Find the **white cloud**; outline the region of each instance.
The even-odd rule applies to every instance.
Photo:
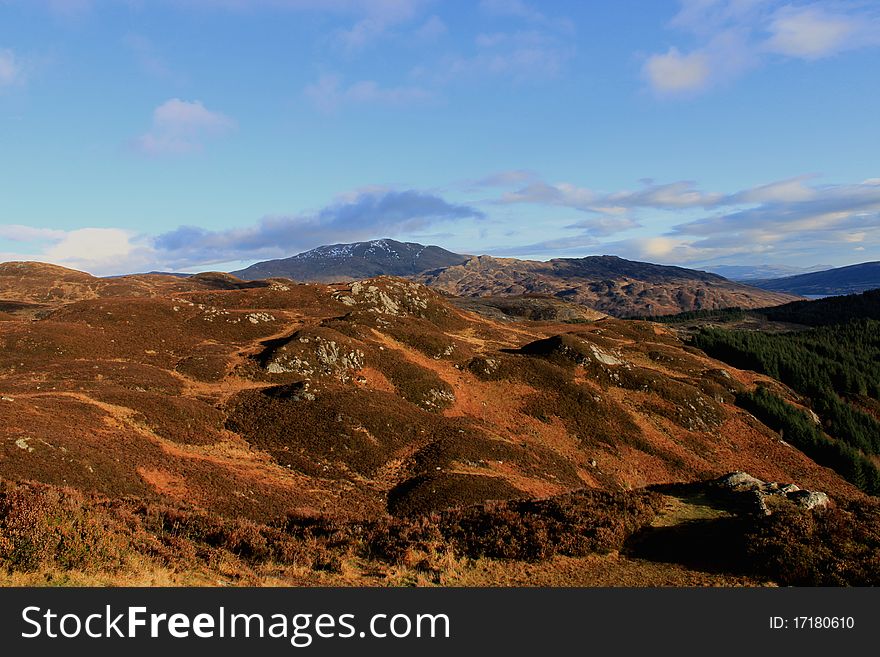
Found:
[[[731,204],[736,202],[747,203],[788,202],[806,201],[815,197],[817,193],[815,189],[803,183],[814,176],[802,176],[796,178],[774,182],[749,189],[739,193],[728,199]]]
[[[136,149],[147,155],[180,155],[201,151],[207,139],[224,134],[235,126],[234,121],[223,114],[209,110],[199,101],[185,101],[175,98],[167,101],[156,108],[153,113],[151,130],[134,140],[133,144]]]
[[[65,231],[14,224],[8,224],[4,225],[0,225],[0,239],[8,241],[19,242],[33,242],[49,240],[58,240],[63,239],[66,234]]]
[[[644,71],[653,89],[661,93],[678,93],[703,88],[709,82],[710,70],[708,58],[705,53],[695,52],[688,54],[682,54],[676,47],[671,47],[666,53],[651,55],[645,63]]]
[[[1,225],[0,230],[0,239],[25,243],[31,246],[32,252],[0,252],[0,259],[46,262],[84,271],[97,275],[106,275],[141,270],[152,262],[152,250],[142,237],[136,236],[129,231],[117,228],[101,228],[87,227],[68,231],[45,228],[38,228],[16,225]]]
[[[777,12],[770,23],[769,30],[772,35],[766,44],[768,50],[788,56],[812,60],[832,55],[847,47],[850,40],[859,30],[859,22],[846,16],[832,14],[819,7],[799,7],[785,6]]]
[[[684,52],[674,45],[664,52],[651,54],[646,57],[642,72],[651,89],[661,95],[690,94],[704,90],[717,83],[732,80],[750,69],[772,61],[772,56],[812,61],[833,55],[846,50],[880,45],[880,21],[876,11],[860,3],[833,3],[820,1],[810,4],[794,6],[780,0],[680,0],[680,9],[669,25],[687,35],[693,45]]]
[[[307,86],[304,93],[317,108],[325,112],[333,112],[348,104],[375,104],[393,106],[402,106],[429,101],[433,98],[433,94],[422,87],[410,86],[384,87],[372,80],[361,80],[346,86],[338,75],[327,74],[322,76],[314,83]]]
[[[79,263],[99,263],[124,258],[131,254],[135,247],[131,242],[131,236],[129,232],[121,229],[113,228],[84,228],[68,232],[55,244],[45,251],[45,257],[55,262],[64,264]]]

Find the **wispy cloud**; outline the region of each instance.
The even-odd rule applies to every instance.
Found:
[[[20,60],[12,49],[0,49],[0,90],[7,87],[17,84],[23,81],[24,74],[22,65]]]
[[[543,256],[549,255],[554,257],[575,256],[582,256],[585,249],[592,249],[599,245],[599,240],[586,232],[581,234],[514,246],[488,248],[487,253],[494,256],[504,257]]]
[[[521,2],[506,0],[485,3],[481,4],[489,13],[510,16],[514,21],[514,25],[477,34],[473,40],[473,49],[469,52],[448,53],[433,66],[420,73],[435,80],[438,84],[483,77],[498,77],[511,79],[517,82],[532,81],[543,81],[558,77],[575,54],[576,50],[572,35],[574,27],[565,19],[551,19]]]
[[[670,26],[685,35],[694,45],[686,49],[673,45],[664,51],[647,55],[641,71],[650,88],[660,96],[693,95],[717,84],[729,81],[749,70],[767,62],[774,56],[811,61],[832,56],[847,50],[880,45],[880,18],[877,11],[860,3],[845,3],[824,1],[795,5],[777,0],[681,0],[679,13],[670,21]]]
[[[60,240],[66,235],[65,231],[52,229],[35,227],[17,224],[8,224],[4,225],[0,225],[0,240],[16,242],[32,242],[48,240]]]
[[[140,68],[147,74],[158,79],[178,84],[184,80],[183,76],[170,67],[155,44],[149,39],[141,34],[129,33],[123,39],[123,45],[131,52]]]
[[[431,0],[172,0],[175,4],[186,7],[194,7],[206,10],[218,10],[250,12],[261,10],[291,11],[334,14],[355,22],[335,30],[333,42],[348,52],[355,52],[393,34],[402,26],[411,23],[421,16]]]
[[[859,47],[877,41],[870,38],[867,29],[870,22],[861,16],[830,12],[820,5],[802,7],[784,6],[772,16],[769,27],[770,37],[764,44],[769,51],[792,57],[810,60],[823,58],[851,48]]]
[[[339,75],[325,74],[315,82],[307,86],[304,93],[314,106],[324,112],[334,112],[347,105],[355,105],[374,104],[390,106],[404,106],[426,102],[432,99],[434,94],[419,86],[405,86],[385,87],[373,80],[361,80],[345,85]]]
[[[185,101],[174,97],[154,109],[151,129],[134,140],[133,145],[136,150],[150,156],[191,154],[202,150],[206,140],[224,134],[235,126],[234,121],[222,113],[208,110],[201,101]]]
[[[386,36],[390,32],[402,24],[408,23],[416,17],[425,3],[423,0],[377,0],[372,2],[351,3],[353,10],[366,14],[349,28],[340,30],[337,36],[342,46],[350,51],[359,50]]]
[[[519,0],[488,0],[480,4],[481,10],[493,18],[493,30],[476,33],[469,43],[461,39],[457,49],[447,51],[435,59],[413,67],[410,76],[424,86],[434,89],[442,89],[454,84],[478,82],[493,78],[521,83],[526,82],[542,82],[558,78],[575,55],[574,26],[568,19],[549,16]]]
[[[436,41],[448,33],[448,27],[444,21],[437,15],[431,15],[422,25],[415,30],[414,36],[419,42],[428,43]]]
[[[749,234],[761,242],[803,231],[813,231],[862,229],[867,223],[874,222],[879,231],[880,226],[877,222],[880,209],[880,185],[864,184],[832,185],[804,188],[801,196],[788,194],[766,195],[767,186],[762,187],[756,197],[751,189],[724,199],[722,207],[728,207],[738,200],[761,199],[754,207],[704,218],[676,226],[672,233],[690,235]]]
[[[685,264],[700,263],[780,261],[795,262],[825,262],[830,258],[850,260],[866,250],[876,253],[880,247],[880,185],[870,183],[807,186],[802,178],[762,186],[725,196],[716,203],[717,212],[708,216],[678,224],[663,235],[624,241],[615,245],[621,252]]]
[[[657,184],[649,180],[644,180],[642,188],[634,191],[626,190],[609,193],[603,193],[568,183],[559,183],[551,184],[541,181],[536,181],[515,191],[508,192],[502,195],[498,202],[504,204],[524,203],[553,205],[572,208],[580,211],[614,215],[619,215],[632,208],[678,209],[697,207],[707,207],[715,205],[724,195],[718,193],[704,192],[696,188],[696,183],[692,181],[680,181],[663,184]]]
[[[572,31],[573,23],[565,18],[552,17],[537,9],[534,5],[521,0],[481,0],[479,6],[485,12],[493,16],[513,17],[534,25],[545,26],[564,31]]]
[[[522,169],[514,169],[497,172],[476,180],[470,181],[464,185],[468,188],[489,188],[498,187],[505,188],[514,187],[539,180],[539,176],[535,172]]]
[[[647,178],[640,189],[602,192],[568,183],[550,184],[534,178],[524,178],[525,186],[517,186],[515,173],[509,177],[503,173],[487,179],[488,186],[516,187],[495,199],[494,203],[570,208],[587,214],[585,218],[559,228],[560,236],[537,243],[508,247],[495,253],[511,255],[524,254],[558,255],[575,253],[593,245],[600,245],[603,251],[635,258],[682,264],[718,263],[728,261],[827,262],[832,255],[839,260],[851,259],[855,253],[880,251],[880,180],[871,179],[855,184],[818,185],[813,174],[780,180],[729,193],[703,191],[693,180],[659,184]],[[637,236],[609,242],[602,238],[634,230]]]

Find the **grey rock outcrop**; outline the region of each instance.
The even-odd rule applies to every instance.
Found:
[[[761,515],[769,515],[773,513],[767,503],[767,498],[782,497],[805,509],[810,509],[826,507],[830,504],[830,497],[825,492],[805,490],[792,483],[766,482],[742,471],[737,471],[727,474],[713,481],[712,485],[720,492],[734,502],[738,503],[748,511]]]

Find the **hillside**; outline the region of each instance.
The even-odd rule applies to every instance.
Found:
[[[692,310],[732,307],[754,308],[781,304],[795,299],[789,295],[766,291],[733,282],[712,273],[627,260],[613,256],[597,256],[578,259],[558,259],[542,262],[478,256],[463,264],[421,274],[417,279],[430,286],[458,296],[488,296],[534,294],[549,295],[585,306],[606,314],[619,317],[672,314]]]
[[[426,246],[415,243],[403,243],[388,239],[382,239],[366,242],[322,246],[288,258],[262,262],[232,273],[245,280],[262,279],[272,277],[283,277],[302,282],[341,282],[383,275],[403,277],[414,276],[424,271],[455,265],[466,261],[468,257],[448,251],[436,246]]]
[[[752,280],[750,284],[766,290],[799,295],[844,295],[862,292],[873,289],[880,288],[880,262],[868,262],[859,264],[822,271],[766,280]]]
[[[809,326],[822,326],[845,322],[857,319],[865,319],[880,320],[880,289],[874,289],[858,294],[835,296],[809,301],[800,301],[760,310],[762,315],[773,321],[778,321]]]
[[[114,535],[114,550],[137,553],[143,569],[171,563],[178,570],[216,573],[226,558],[234,572],[245,573],[256,563],[310,564],[299,581],[315,582],[319,572],[382,572],[390,578],[408,554],[424,552],[437,535],[452,552],[500,558],[549,558],[569,543],[531,537],[534,552],[481,543],[484,525],[543,522],[590,527],[591,539],[578,538],[560,555],[578,559],[616,549],[663,510],[663,499],[640,487],[714,477],[743,469],[766,481],[795,482],[848,505],[864,498],[855,487],[779,439],[778,434],[735,405],[736,396],[762,381],[785,398],[796,399],[785,387],[765,377],[726,366],[689,347],[662,325],[613,319],[584,322],[501,320],[463,310],[423,284],[387,277],[342,284],[296,284],[282,280],[246,282],[222,273],[182,278],[148,275],[105,280],[54,267],[20,263],[0,268],[0,302],[6,309],[0,323],[0,477],[0,523],[13,544],[0,543],[0,559],[21,559],[21,545],[33,545],[35,526],[48,551],[32,555],[36,569],[72,539],[51,544],[61,527],[88,542]],[[656,566],[623,557],[609,567],[670,583],[725,583],[680,566]],[[546,506],[474,507],[492,500],[555,500]],[[363,539],[372,536],[365,552],[325,553]],[[430,569],[450,574],[439,553],[431,552]],[[546,561],[548,578],[558,562]],[[345,568],[332,559],[354,559]]]

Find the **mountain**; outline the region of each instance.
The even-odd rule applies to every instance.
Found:
[[[384,275],[407,277],[416,275],[424,271],[442,268],[463,263],[469,256],[457,254],[435,246],[426,246],[415,243],[403,243],[389,239],[382,239],[373,241],[323,246],[288,258],[262,262],[232,273],[245,280],[252,280],[273,277],[283,277],[302,282],[338,282]]]
[[[340,284],[294,284],[282,279],[248,282],[226,274],[123,277],[111,280],[35,263],[0,265],[0,573],[36,573],[34,581],[109,583],[316,584],[511,583],[511,571],[528,566],[533,581],[564,583],[742,584],[764,582],[718,564],[695,567],[681,547],[721,536],[710,526],[685,524],[688,534],[640,532],[654,522],[665,529],[693,518],[728,518],[727,511],[692,506],[695,496],[650,486],[707,479],[742,469],[767,482],[791,482],[830,494],[842,510],[864,498],[855,487],[779,439],[779,434],[736,405],[736,395],[761,383],[793,403],[799,398],[772,379],[722,364],[682,342],[672,330],[655,323],[615,319],[556,321],[558,300],[535,300],[538,322],[522,317],[521,305],[486,301],[516,322],[458,308],[448,296],[412,280],[382,277]],[[624,269],[657,278],[655,266],[603,260],[608,274]],[[623,548],[636,533],[652,540],[654,549],[632,556]],[[688,273],[666,272],[674,280],[693,280]],[[775,530],[766,529],[761,545],[771,545]]]
[[[732,280],[746,282],[779,278],[817,271],[829,268],[827,266],[803,267],[798,267],[779,265],[758,265],[754,266],[742,265],[718,265],[705,267],[706,270]]]
[[[754,308],[781,304],[794,300],[793,296],[759,289],[730,281],[716,274],[676,267],[627,260],[614,256],[595,256],[577,259],[556,259],[545,262],[477,256],[462,264],[420,274],[416,279],[430,286],[456,296],[488,296],[534,294],[548,295],[583,305],[600,312],[617,317],[660,315],[692,310],[731,307]]]
[[[738,306],[748,308],[776,305],[794,300],[794,296],[766,291],[732,282],[716,274],[682,268],[626,260],[615,256],[597,256],[578,259],[558,259],[545,262],[455,254],[438,247],[384,240],[323,246],[290,258],[259,263],[232,274],[248,280],[270,277],[284,277],[299,281],[337,282],[382,275],[400,276],[414,279],[455,296],[465,297],[543,295],[583,305],[596,312],[621,317],[669,314],[692,310]]]
[[[749,283],[766,290],[801,295],[821,295],[825,296],[850,294],[862,292],[880,287],[880,261],[874,261],[816,272],[769,280],[754,280]]]

